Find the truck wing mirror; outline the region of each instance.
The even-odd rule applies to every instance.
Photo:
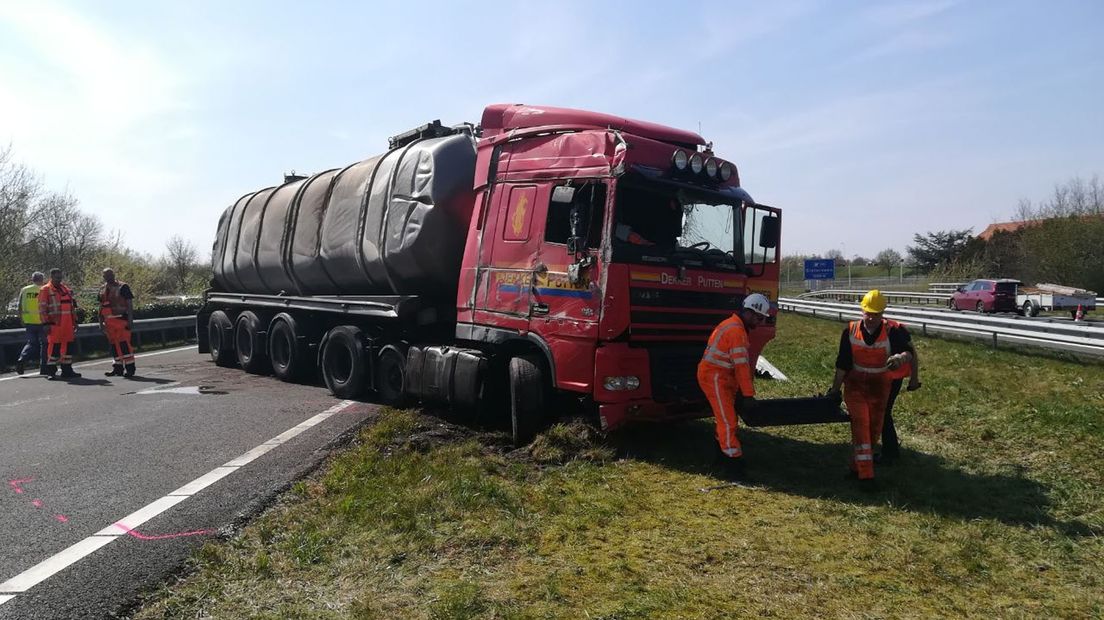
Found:
[[[778,246],[780,239],[780,218],[776,217],[764,217],[761,222],[761,226],[759,242],[759,246],[763,248],[774,248]]]

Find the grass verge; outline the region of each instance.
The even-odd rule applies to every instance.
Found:
[[[714,618],[752,615],[782,617],[1101,617],[1104,609],[1104,368],[992,350],[972,344],[919,338],[924,389],[900,397],[896,417],[906,451],[899,465],[879,469],[883,492],[863,495],[843,476],[849,436],[845,425],[741,431],[753,480],[747,486],[721,486],[711,467],[715,446],[709,421],[633,429],[605,439],[578,425],[556,426],[524,451],[508,451],[494,436],[478,435],[411,412],[388,411],[323,471],[294,487],[279,503],[230,540],[204,546],[189,574],[152,596],[137,618]],[[806,395],[826,388],[841,324],[787,315],[767,354],[793,381],[760,383],[761,396]]]

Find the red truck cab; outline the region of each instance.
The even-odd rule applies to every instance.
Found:
[[[632,420],[700,416],[709,412],[696,381],[696,368],[712,328],[739,308],[745,295],[759,291],[776,303],[778,295],[780,210],[755,203],[741,186],[735,165],[713,154],[710,144],[694,133],[610,115],[560,108],[504,104],[486,107],[477,144],[476,205],[468,231],[458,287],[456,337],[460,342],[539,351],[552,387],[596,406],[603,428],[613,428]],[[773,319],[751,333],[753,361],[776,332]]]

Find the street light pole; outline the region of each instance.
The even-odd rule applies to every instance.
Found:
[[[852,258],[848,258],[848,289],[851,289],[852,285],[851,265],[852,265],[853,260]]]

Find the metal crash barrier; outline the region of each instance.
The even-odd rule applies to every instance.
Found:
[[[144,335],[148,339],[151,335],[163,346],[172,338],[190,341],[195,339],[195,315],[188,316],[142,319],[135,320],[132,331],[133,337],[132,342],[136,349],[140,348]],[[7,368],[10,348],[22,348],[26,341],[26,334],[23,328],[0,330],[0,368]],[[100,341],[106,351],[107,341],[98,323],[86,323],[78,326],[72,350],[78,357],[82,352],[82,342],[91,339]],[[13,361],[18,357],[18,349],[10,356]]]

